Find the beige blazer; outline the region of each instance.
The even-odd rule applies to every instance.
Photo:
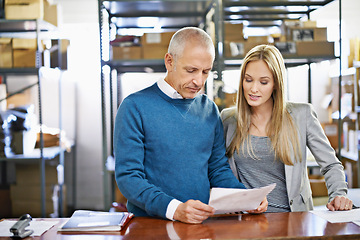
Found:
[[[295,159],[292,154],[293,166],[285,165],[285,174],[287,190],[291,211],[308,211],[313,209],[313,204],[306,162],[306,146],[311,151],[320,167],[320,171],[325,177],[330,202],[336,196],[346,196],[347,192],[347,184],[345,181],[345,176],[342,163],[337,158],[334,150],[331,146],[323,130],[311,105],[304,103],[288,103],[288,109],[296,124],[299,132],[300,147],[302,155],[302,161],[295,163]],[[235,107],[225,109],[221,112],[221,116],[224,126],[224,132],[226,140],[226,148],[230,144],[236,127],[236,120],[234,115]],[[229,163],[234,175],[239,179],[234,159],[230,157]]]

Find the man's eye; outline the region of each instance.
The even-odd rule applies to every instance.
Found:
[[[187,72],[189,73],[193,73],[195,70],[190,69],[192,70],[188,69]]]

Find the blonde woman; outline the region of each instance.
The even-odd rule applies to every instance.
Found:
[[[224,109],[221,114],[224,126],[224,132],[226,139],[227,155],[234,174],[247,188],[261,187],[276,182],[276,187],[268,196],[268,208],[267,212],[308,211],[313,209],[312,196],[307,172],[306,159],[306,146],[310,149],[321,169],[321,173],[324,175],[329,196],[328,210],[350,210],[353,206],[352,201],[346,197],[347,193],[347,186],[342,164],[337,158],[325,135],[313,109],[311,104],[286,102],[284,95],[285,67],[283,57],[276,47],[269,45],[260,45],[255,47],[245,56],[241,69],[241,76],[237,98],[236,107]]]

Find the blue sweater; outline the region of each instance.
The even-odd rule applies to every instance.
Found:
[[[210,187],[244,188],[244,185],[235,178],[231,171],[225,156],[225,146],[222,123],[216,105],[204,95],[200,95],[192,99],[172,99],[165,95],[155,84],[150,87],[128,96],[119,107],[115,122],[114,139],[114,150],[116,163],[115,170],[115,176],[119,189],[128,201],[127,206],[129,211],[133,212],[136,216],[156,216],[165,218],[166,210],[170,201],[175,198],[183,202],[190,199],[199,200],[204,203],[208,203]]]

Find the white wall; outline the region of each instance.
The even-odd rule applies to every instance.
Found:
[[[76,126],[77,130],[76,134],[77,138],[76,152],[77,170],[77,185],[76,208],[87,209],[103,209],[104,205],[103,201],[102,146],[101,100],[100,77],[100,58],[98,12],[98,1],[94,0],[56,0],[52,1],[61,5],[62,23],[60,30],[63,37],[70,39],[71,45],[69,52],[69,69],[64,78],[75,80],[76,84],[77,99],[76,114],[77,121]]]

